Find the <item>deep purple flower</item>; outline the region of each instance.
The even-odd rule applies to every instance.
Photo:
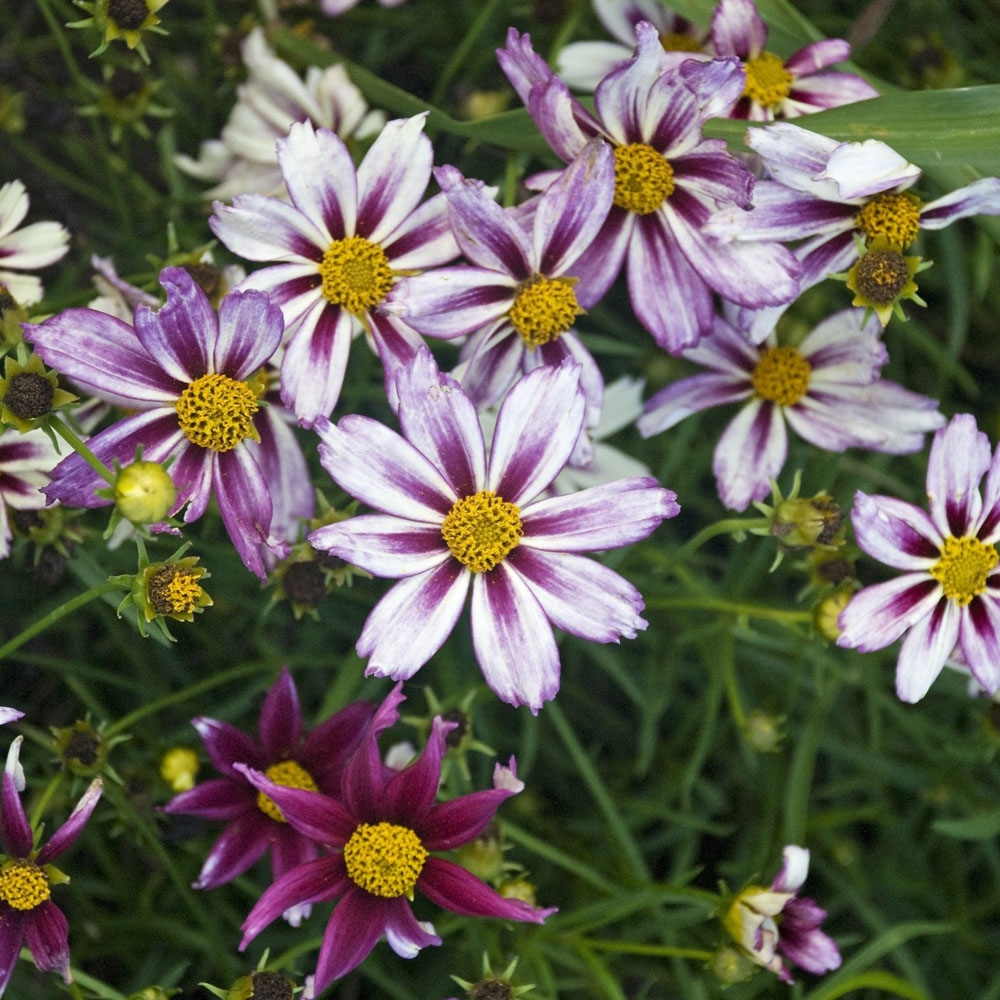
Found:
[[[460,914],[540,923],[555,910],[535,908],[520,900],[503,898],[461,866],[429,852],[450,851],[475,839],[487,827],[500,803],[522,788],[512,759],[509,767],[495,766],[494,788],[436,804],[446,734],[454,725],[436,717],[423,755],[398,772],[383,767],[377,742],[381,733],[398,720],[397,706],[404,699],[398,684],[376,712],[361,744],[344,768],[342,797],[336,800],[320,794],[276,786],[257,770],[243,769],[255,786],[276,801],[290,822],[302,835],[333,847],[335,852],[290,871],[265,891],[244,922],[243,948],[287,908],[340,898],[326,926],[315,974],[306,980],[305,996],[308,1000],[361,963],[384,933],[395,953],[409,959],[425,946],[441,943],[430,925],[416,920],[408,902],[415,888],[436,904]]]
[[[207,718],[192,719],[221,778],[211,779],[173,798],[163,809],[168,813],[185,813],[229,822],[207,857],[194,887],[204,889],[216,888],[246,871],[270,849],[272,870],[275,880],[291,869],[318,856],[318,844],[289,823],[273,801],[260,793],[234,765],[243,764],[265,773],[272,781],[285,787],[304,788],[339,797],[343,767],[358,745],[373,712],[373,705],[361,701],[350,704],[303,737],[301,713],[295,683],[286,667],[263,701],[259,724],[259,744],[227,723]],[[289,913],[289,919],[296,924],[303,913]]]
[[[627,260],[629,294],[635,314],[663,348],[677,354],[711,330],[714,315],[713,290],[727,300],[752,308],[786,303],[798,295],[798,262],[787,248],[775,243],[720,242],[703,234],[702,227],[711,215],[725,209],[749,209],[754,180],[749,170],[727,151],[723,140],[702,139],[701,128],[707,119],[727,114],[743,92],[744,72],[738,60],[686,61],[670,69],[655,28],[643,21],[637,27],[637,56],[605,77],[595,92],[596,117],[590,114],[531,48],[530,38],[509,30],[507,47],[497,53],[502,67],[553,150],[567,163],[575,159],[591,137],[601,136],[612,144],[615,154],[615,197],[606,221],[591,246],[574,266],[579,304],[587,308],[603,296]]]
[[[88,446],[105,465],[128,464],[141,443],[145,460],[160,462],[174,456],[169,470],[178,491],[171,515],[186,505],[184,520],[189,523],[201,517],[213,492],[228,533],[246,566],[262,578],[266,575],[261,548],[272,542],[269,535],[273,506],[268,486],[255,453],[261,436],[256,423],[263,418],[257,402],[266,387],[257,374],[279,346],[283,327],[282,313],[262,292],[230,292],[216,314],[205,294],[183,268],[165,268],[159,277],[168,294],[166,304],[156,312],[141,304],[135,311],[134,327],[110,315],[90,309],[67,309],[39,325],[25,324],[24,333],[44,361],[98,397],[135,413],[89,439]],[[105,483],[79,455],[69,455],[55,469],[45,495],[71,506],[90,507],[111,503],[94,492]]]
[[[34,848],[34,836],[21,803],[18,789],[19,753],[22,737],[17,737],[9,752],[2,780],[2,821],[0,827],[6,857],[0,869],[0,996],[6,988],[22,947],[26,941],[38,969],[59,972],[67,983],[71,981],[69,965],[68,926],[65,916],[51,899],[51,886],[68,879],[50,864],[68,849],[79,835],[100,798],[102,790],[101,778],[95,778],[86,790],[66,822],[55,831],[44,846]]]
[[[560,497],[536,500],[566,464],[581,432],[585,403],[579,387],[579,365],[567,360],[560,368],[540,367],[517,381],[501,405],[488,461],[477,412],[457,382],[439,372],[426,347],[397,378],[402,437],[370,418],[348,415],[336,425],[319,424],[321,464],[341,487],[379,512],[320,527],[309,536],[311,543],[379,576],[402,578],[370,613],[356,647],[359,655],[370,657],[367,673],[401,680],[412,676],[441,646],[454,627],[471,587],[473,643],[477,659],[491,689],[508,704],[527,704],[534,712],[559,689],[559,657],[550,623],[593,642],[616,642],[646,628],[639,591],[614,571],[576,553],[620,547],[646,537],[665,519],[679,512],[675,494],[648,478],[631,478]]]
[[[911,703],[922,699],[957,645],[973,677],[990,696],[1000,691],[1000,573],[997,544],[1000,539],[1000,445],[991,459],[988,436],[978,430],[974,416],[961,413],[935,434],[928,462],[926,486],[930,513],[896,498],[857,492],[852,517],[857,543],[866,554],[905,573],[895,579],[864,588],[853,597],[840,615],[838,645],[865,651],[883,649],[905,633],[897,662],[896,689],[900,698]],[[984,494],[978,487],[986,474]]]

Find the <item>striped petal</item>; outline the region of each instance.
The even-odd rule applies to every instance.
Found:
[[[841,633],[837,640],[837,645],[865,652],[886,648],[909,628],[930,615],[942,597],[941,586],[925,573],[907,573],[892,580],[867,587],[855,594],[841,613],[838,621]]]
[[[922,510],[906,502],[890,497],[878,495],[870,496],[857,491],[851,516],[857,542],[861,549],[873,558],[897,569],[926,571],[938,560],[943,539],[929,516]]]
[[[959,605],[950,600],[940,600],[930,613],[912,625],[901,645],[896,672],[896,693],[901,700],[912,703],[922,699],[942,669],[946,660],[954,649],[959,637],[959,624],[961,616]]]
[[[404,520],[395,516],[366,515],[318,528],[308,536],[313,547],[341,558],[379,577],[398,578],[412,576],[431,570],[450,557],[442,539],[440,526]]]
[[[754,399],[745,405],[725,430],[717,443],[713,457],[713,467],[720,499],[729,509],[744,510],[752,500],[764,499],[770,491],[770,480],[778,478],[787,454],[787,434],[781,408],[761,399]]]

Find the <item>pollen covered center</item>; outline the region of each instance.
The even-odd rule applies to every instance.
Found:
[[[344,860],[348,875],[359,887],[372,894],[386,898],[395,898],[405,895],[410,895],[421,873],[428,854],[417,834],[412,829],[386,822],[374,824],[360,824],[344,846]]]
[[[677,32],[669,32],[659,35],[659,39],[661,46],[665,51],[672,52],[676,51],[683,52],[700,52],[702,47],[697,38],[691,35]]]
[[[916,238],[919,232],[920,204],[916,197],[903,193],[883,193],[872,199],[863,206],[855,217],[855,224],[870,241],[879,236],[885,237],[889,243],[905,250]]]
[[[572,326],[577,315],[582,314],[573,289],[574,279],[552,278],[536,275],[519,290],[509,313],[512,324],[529,348],[555,341]]]
[[[355,315],[359,315],[381,303],[393,287],[394,279],[387,257],[381,246],[358,236],[352,236],[342,239],[334,240],[326,251],[319,266],[324,297],[332,304],[341,306]]]
[[[944,542],[939,560],[929,571],[932,577],[941,583],[945,596],[961,605],[968,605],[974,597],[985,592],[987,578],[998,563],[998,554],[995,546],[985,544],[973,537],[956,538],[950,535]]]
[[[772,53],[764,51],[760,56],[745,63],[746,81],[743,96],[748,98],[766,108],[775,109],[788,97],[794,82],[794,76],[788,71],[780,58]]]
[[[442,524],[441,535],[454,557],[476,574],[492,570],[518,545],[523,530],[518,507],[500,497],[494,491],[481,491],[455,502]]]
[[[898,297],[910,280],[911,274],[904,257],[896,249],[877,249],[868,251],[857,263],[855,277],[858,292],[876,306],[888,306]]]
[[[266,776],[275,784],[283,787],[301,789],[316,792],[318,788],[309,772],[294,760],[286,760],[268,767],[265,772]],[[262,791],[258,791],[256,804],[258,809],[274,820],[281,823],[287,823],[285,816],[271,798]]]
[[[673,169],[667,160],[657,151],[647,144],[633,143],[623,146],[615,146],[614,205],[636,214],[645,215],[654,212],[674,191]]]
[[[0,870],[0,899],[14,909],[25,911],[34,909],[50,898],[51,892],[48,878],[45,873],[35,862],[28,860],[10,860]]]
[[[193,613],[204,593],[198,581],[202,573],[197,574],[179,564],[169,564],[156,572],[149,580],[147,587],[148,600],[155,613],[162,616]]]
[[[753,386],[757,394],[765,399],[783,406],[795,405],[806,393],[810,383],[811,365],[795,348],[780,346],[766,350],[755,367],[751,377]]]
[[[185,435],[193,444],[219,452],[226,452],[235,448],[247,437],[260,440],[253,424],[253,418],[258,409],[256,394],[247,383],[235,380],[223,374],[206,374],[193,381],[181,394],[176,403],[178,422]]]

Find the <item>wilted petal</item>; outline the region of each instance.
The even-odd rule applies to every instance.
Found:
[[[920,168],[910,163],[888,145],[877,140],[871,139],[861,142],[840,143],[831,154],[823,172],[818,175],[817,180],[832,180],[837,186],[841,200],[867,198],[875,194],[892,189],[908,187],[920,177]]]
[[[70,847],[81,833],[102,794],[102,777],[95,777],[87,788],[68,818],[56,831],[38,853],[36,861],[40,866],[58,857]]]

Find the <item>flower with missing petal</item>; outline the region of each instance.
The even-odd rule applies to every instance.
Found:
[[[36,270],[60,260],[69,249],[69,234],[63,226],[55,222],[35,222],[18,230],[27,213],[29,201],[24,184],[19,180],[12,180],[0,187],[0,295],[6,290],[13,299],[22,305],[29,305],[40,300],[43,295],[42,284],[36,276],[19,273],[25,270]]]
[[[489,459],[474,406],[456,381],[440,373],[426,347],[397,378],[402,437],[372,419],[356,415],[319,426],[321,463],[338,485],[379,512],[319,528],[308,537],[312,544],[382,577],[401,578],[369,615],[356,647],[359,655],[370,657],[367,673],[402,679],[412,676],[442,645],[456,623],[471,588],[472,645],[488,684],[503,701],[537,710],[559,690],[559,659],[551,624],[591,641],[616,642],[646,628],[641,594],[617,573],[576,553],[620,547],[647,537],[664,519],[678,514],[675,494],[648,478],[625,479],[565,496],[537,500],[567,462],[581,432],[585,403],[579,384],[580,366],[568,360],[559,367],[540,367],[517,381],[500,408]]]
[[[930,512],[892,497],[857,492],[852,517],[857,543],[866,554],[896,569],[905,571],[901,577],[861,589],[840,614],[838,645],[866,652],[884,648],[905,634],[897,661],[896,692],[904,702],[920,701],[957,646],[974,679],[991,695],[1000,691],[1000,576],[997,545],[1000,540],[1000,446],[991,457],[988,437],[978,430],[974,416],[961,413],[935,434],[928,462],[926,486]],[[980,482],[985,474],[985,490],[980,493]]]
[[[300,834],[335,848],[335,852],[294,868],[265,891],[244,922],[241,950],[287,908],[340,898],[326,926],[314,976],[308,977],[304,996],[309,1000],[362,962],[383,934],[396,954],[411,959],[425,946],[441,943],[431,925],[416,920],[409,904],[415,888],[436,904],[459,914],[541,923],[554,909],[538,909],[519,900],[504,899],[461,866],[431,853],[452,850],[475,839],[487,827],[500,803],[525,787],[516,775],[514,759],[507,768],[496,764],[493,790],[480,791],[441,803],[436,802],[446,735],[454,725],[436,717],[422,756],[397,772],[383,766],[378,745],[379,735],[398,720],[399,684],[377,710],[360,745],[344,768],[342,796],[336,800],[321,794],[276,785],[256,769],[240,768],[261,793],[273,799]]]
[[[274,879],[319,855],[317,842],[291,825],[273,799],[258,791],[235,765],[245,765],[263,773],[281,787],[309,789],[339,798],[344,764],[357,747],[374,708],[362,700],[349,705],[303,737],[301,712],[296,687],[287,668],[283,668],[280,677],[265,697],[259,718],[259,743],[225,722],[207,718],[192,719],[221,778],[210,779],[178,795],[162,808],[164,812],[195,815],[228,823],[205,861],[194,888],[211,889],[227,883],[250,868],[269,851]],[[288,918],[295,925],[310,909],[291,909],[290,903]]]
[[[723,318],[717,318],[712,335],[682,356],[711,370],[674,382],[649,400],[637,425],[644,436],[660,433],[692,413],[726,403],[742,403],[743,407],[726,429],[715,448],[713,466],[720,498],[726,506],[740,511],[769,494],[771,481],[778,478],[787,456],[787,423],[803,438],[823,450],[838,452],[853,446],[893,454],[907,454],[921,449],[925,433],[944,424],[935,402],[880,377],[880,370],[889,357],[879,337],[881,326],[874,318],[862,326],[860,309],[840,311],[821,323],[797,346],[779,345],[774,331],[764,343],[755,345]]]
[[[356,170],[344,143],[327,129],[314,130],[309,121],[292,125],[287,138],[278,142],[278,158],[292,204],[258,195],[237,195],[231,208],[216,201],[210,226],[227,248],[247,259],[273,263],[249,275],[239,288],[265,290],[282,310],[289,332],[281,365],[281,398],[305,427],[330,414],[339,397],[355,326],[360,323],[373,340],[384,365],[387,394],[394,399],[394,373],[423,342],[418,333],[397,317],[379,310],[401,273],[444,264],[459,252],[449,229],[444,196],[440,194],[420,205],[432,168],[432,143],[422,131],[426,113],[408,119],[390,121]]]

